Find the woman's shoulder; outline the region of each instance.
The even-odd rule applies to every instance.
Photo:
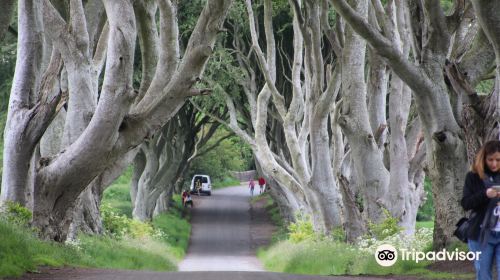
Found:
[[[481,180],[481,179],[478,173],[477,173],[473,171],[468,171],[466,175],[466,180]]]
[[[467,185],[483,185],[483,178],[482,180],[478,173],[471,171],[470,171],[466,174],[465,183]]]

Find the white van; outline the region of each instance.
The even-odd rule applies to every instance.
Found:
[[[198,192],[196,188],[197,181],[199,181],[201,185],[200,193],[204,193],[210,196],[211,194],[211,183],[210,176],[206,175],[202,175],[198,174],[193,176],[190,187],[190,192],[193,194]]]

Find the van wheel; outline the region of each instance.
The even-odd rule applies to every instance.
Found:
[[[211,196],[211,191],[209,191],[208,194],[208,196]]]

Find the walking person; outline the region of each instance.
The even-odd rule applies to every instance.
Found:
[[[197,195],[200,196],[200,194],[202,187],[202,183],[200,179],[198,178],[195,183],[195,188],[197,192]]]
[[[500,223],[499,219],[500,211],[500,188],[495,188],[500,185],[500,141],[495,140],[485,143],[477,154],[471,169],[466,175],[461,204],[465,211],[471,210],[471,225],[468,232],[468,246],[470,251],[475,252],[480,252],[479,257],[474,263],[477,279],[486,280],[492,280],[492,267],[494,259],[498,268],[500,268]],[[500,273],[498,279],[500,280]]]
[[[249,187],[251,196],[253,196],[255,185],[255,183],[252,178],[249,182]]]
[[[258,183],[260,188],[260,194],[262,194],[265,190],[266,181],[265,180],[263,177],[261,177],[258,179]]]

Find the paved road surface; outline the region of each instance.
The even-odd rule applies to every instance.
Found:
[[[246,187],[236,187],[226,188],[214,191],[210,197],[202,195],[199,199],[195,198],[195,206],[192,210],[192,230],[190,244],[186,257],[179,265],[179,271],[263,271],[262,265],[255,256],[255,252],[251,250],[249,200],[250,195]]]
[[[370,280],[393,279],[389,277],[379,278],[336,277],[308,276],[306,275],[302,276],[278,273],[260,272],[234,272],[230,271],[222,272],[163,272],[138,271],[116,270],[84,269],[72,269],[67,268],[59,270],[52,270],[38,274],[28,274],[19,279],[15,278],[6,280],[65,280],[69,279],[76,280]]]

